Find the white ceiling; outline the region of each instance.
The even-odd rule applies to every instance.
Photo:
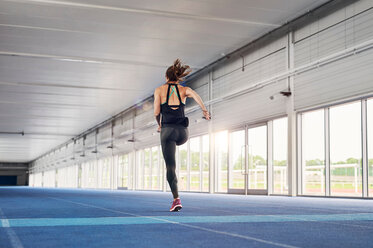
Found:
[[[25,136],[0,134],[0,162],[28,162],[91,127],[127,108],[151,94],[157,86],[163,83],[165,70],[176,58],[180,58],[196,70],[214,61],[222,56],[244,45],[292,19],[328,1],[324,0],[140,0],[73,0],[69,1],[49,0],[0,0],[0,132],[26,132]]]

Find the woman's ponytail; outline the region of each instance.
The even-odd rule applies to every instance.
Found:
[[[180,59],[176,59],[173,64],[173,65],[168,68],[166,72],[166,76],[169,80],[170,81],[183,81],[183,78],[188,75],[191,71],[190,66],[186,65],[182,65]]]

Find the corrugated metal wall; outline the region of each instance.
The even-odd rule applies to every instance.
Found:
[[[325,64],[318,66],[311,70],[306,71],[295,76],[295,107],[297,110],[321,104],[326,104],[330,102],[344,99],[350,97],[373,93],[373,51],[371,48],[373,44],[373,1],[361,1],[331,16],[329,16],[302,29],[295,32],[295,55],[294,59],[296,68],[311,63],[315,64],[319,61],[326,57],[341,54],[339,58]],[[343,51],[352,49],[352,52],[343,55]],[[354,51],[353,47],[362,47],[362,49]],[[363,5],[369,9],[361,9]],[[325,22],[330,25],[325,27]]]
[[[287,70],[286,45],[286,38],[281,38],[264,48],[258,49],[252,53],[242,57],[242,61],[238,60],[213,71],[212,94],[212,99],[217,99],[220,101],[212,106],[213,122],[213,130],[220,130],[229,128],[246,123],[255,122],[276,116],[286,114],[286,106],[284,97],[274,97],[271,101],[270,97],[287,88],[287,81],[283,80],[274,83],[270,86],[261,88],[261,85],[255,86],[259,83],[263,81]]]

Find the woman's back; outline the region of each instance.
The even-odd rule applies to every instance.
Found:
[[[187,127],[188,125],[188,121],[184,114],[185,100],[186,97],[185,90],[181,91],[182,87],[177,84],[169,83],[165,85],[160,87],[161,108],[162,120],[162,126],[170,125],[175,126],[173,125]],[[185,97],[183,102],[182,97]]]
[[[166,104],[168,97],[168,105],[178,105],[180,104],[178,96],[177,90],[179,91],[181,100],[183,104],[185,104],[187,96],[186,95],[186,87],[184,87],[180,85],[171,85],[170,90],[170,92],[168,92],[169,85],[168,83],[159,87],[160,90],[161,104]],[[167,97],[167,93],[169,94]],[[178,89],[174,88],[177,87]]]

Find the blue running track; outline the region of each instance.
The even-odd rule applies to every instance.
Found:
[[[373,247],[373,201],[357,199],[336,199],[300,197],[252,196],[188,193],[181,193],[183,208],[181,212],[168,212],[172,200],[171,193],[137,191],[123,191],[50,189],[19,187],[0,187],[0,248],[57,247],[170,247],[174,248],[215,247],[289,247]]]

